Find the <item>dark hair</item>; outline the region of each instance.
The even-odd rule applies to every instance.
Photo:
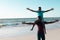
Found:
[[[38,7],[39,10],[41,10],[41,7]]]
[[[41,16],[38,16],[39,19],[41,19]]]
[[[40,6],[39,8],[41,8]]]

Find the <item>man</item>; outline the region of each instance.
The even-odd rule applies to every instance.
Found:
[[[37,20],[33,23],[25,23],[25,22],[22,24],[32,24],[33,26],[31,30],[31,32],[36,24],[38,28],[38,34],[37,32],[38,40],[42,40],[40,39],[45,40],[45,32],[46,34],[45,24],[48,24],[58,22],[58,20],[56,20],[52,22],[42,22],[42,20],[40,16],[38,16],[38,20]]]
[[[52,7],[51,9],[44,11],[42,11],[41,7],[38,7],[38,11],[33,10],[29,8],[26,9],[29,10],[33,12],[35,12],[39,15],[37,16],[41,16],[43,22],[43,13],[48,12],[54,10]]]

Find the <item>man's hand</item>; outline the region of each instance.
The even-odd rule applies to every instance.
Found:
[[[32,27],[31,32],[33,29]]]
[[[60,21],[58,20],[54,21],[56,22]]]
[[[25,20],[24,22],[21,23],[24,24],[25,24]]]

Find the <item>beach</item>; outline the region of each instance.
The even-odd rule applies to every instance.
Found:
[[[19,19],[17,20],[13,19],[9,20],[11,19],[7,20],[8,19],[4,20],[2,20],[4,21],[0,20],[1,23],[0,24],[2,24],[2,26],[0,25],[1,26],[0,31],[0,40],[37,40],[37,30],[38,32],[37,27],[38,26],[35,26],[33,31],[29,30],[32,28],[32,25],[21,24],[22,20],[21,22],[22,18],[21,20]],[[45,36],[46,36],[46,40],[60,40],[60,21],[52,24],[47,24],[45,25],[47,30],[47,32]],[[29,20],[31,21],[30,18]],[[18,23],[17,25],[15,24]],[[23,20],[24,20],[24,19],[23,18]],[[34,18],[34,20],[35,20],[35,19]],[[50,20],[50,19],[49,18],[49,20]],[[28,22],[29,22],[29,21],[28,20]]]
[[[47,40],[60,40],[60,28],[56,28],[58,29],[47,30],[46,39]]]
[[[0,38],[0,40],[37,40],[37,33],[32,33],[34,34],[29,34],[21,35],[10,37]],[[46,40],[60,40],[60,28],[56,28],[58,29],[47,30],[46,36]]]

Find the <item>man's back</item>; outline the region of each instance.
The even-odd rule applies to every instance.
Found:
[[[39,32],[43,33],[44,31],[44,27],[45,27],[44,23],[39,20],[36,20],[35,23],[36,24],[38,28],[38,32]]]

